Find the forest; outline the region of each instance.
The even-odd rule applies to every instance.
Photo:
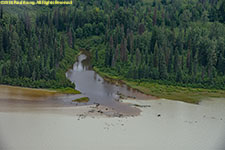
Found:
[[[66,78],[65,75],[66,70],[74,63],[75,57],[81,48],[85,49],[91,52],[93,65],[98,68],[101,72],[106,72],[113,76],[119,76],[126,79],[134,81],[155,82],[162,84],[204,88],[225,89],[225,0],[74,0],[72,5],[60,6],[0,6],[0,83],[14,85],[42,88],[74,87]]]

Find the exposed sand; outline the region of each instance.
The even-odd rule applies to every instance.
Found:
[[[151,150],[149,149],[158,150],[225,150],[225,101],[222,99],[215,102],[206,101],[198,105],[189,104],[181,102],[164,100],[139,101],[137,100],[124,100],[124,102],[132,103],[142,110],[141,115],[134,117],[108,117],[103,113],[97,111],[101,110],[105,110],[106,107],[95,108],[95,106],[89,106],[54,108],[54,111],[50,111],[50,107],[47,112],[42,111],[23,112],[0,112],[0,150]],[[68,109],[70,113],[68,114]]]

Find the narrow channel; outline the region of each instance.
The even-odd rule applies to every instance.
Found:
[[[86,104],[95,104],[97,103],[111,108],[121,113],[138,114],[139,110],[136,108],[131,107],[129,104],[125,104],[118,101],[120,97],[119,95],[124,95],[125,97],[129,97],[141,99],[152,99],[152,96],[149,96],[142,93],[129,87],[122,83],[116,84],[106,80],[93,70],[90,61],[91,63],[90,57],[88,54],[82,53],[82,54],[78,56],[78,58],[77,62],[73,65],[73,69],[70,69],[66,74],[67,78],[76,85],[76,89],[82,92],[82,95],[89,98],[91,100]],[[83,105],[78,103],[77,105]]]

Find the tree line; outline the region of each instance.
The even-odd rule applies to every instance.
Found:
[[[53,88],[57,88],[67,86],[73,86],[65,78],[60,75],[57,76],[57,70],[63,69],[65,68],[60,67],[60,63],[65,57],[65,51],[66,47],[65,42],[65,35],[58,33],[56,28],[47,25],[33,24],[32,19],[27,12],[23,14],[25,15],[15,17],[6,13],[4,15],[4,9],[5,8],[1,7],[0,26],[0,83],[7,84],[26,86],[30,87]]]
[[[23,15],[15,16],[5,13],[3,8],[0,12],[0,53],[0,66],[1,82],[11,79],[25,78],[33,83],[39,81],[49,81],[53,82],[59,80],[62,76],[57,76],[58,68],[60,68],[60,62],[67,60],[66,53],[72,50],[76,53],[77,47],[85,43],[87,49],[89,49],[93,56],[93,64],[103,71],[126,78],[133,80],[154,81],[166,84],[177,84],[185,86],[211,88],[225,89],[225,1],[221,0],[113,0],[75,0],[71,6],[50,6],[45,9],[37,6],[37,12],[35,16],[31,16],[29,12],[25,12]],[[60,86],[68,86],[62,82]]]

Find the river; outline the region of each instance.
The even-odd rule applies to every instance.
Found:
[[[105,80],[94,71],[93,70],[91,66],[90,59],[88,54],[82,54],[78,56],[78,61],[74,64],[73,69],[70,69],[66,74],[67,78],[72,82],[76,84],[76,89],[82,92],[82,96],[86,96],[90,98],[90,101],[86,104],[94,104],[96,103],[107,106],[114,109],[119,112],[125,114],[138,114],[139,110],[131,107],[127,104],[121,103],[117,100],[119,100],[119,96],[122,95],[126,97],[130,97],[144,100],[145,99],[156,99],[156,98],[149,95],[146,95],[134,89],[130,88],[124,84],[123,83],[119,83],[115,84],[109,81]]]

